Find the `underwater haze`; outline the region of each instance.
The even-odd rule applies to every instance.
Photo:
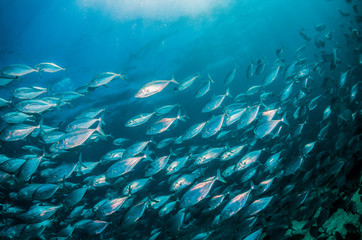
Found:
[[[362,151],[362,77],[362,0],[132,0],[101,0],[52,1],[1,0],[0,5],[0,149],[0,239],[159,239],[242,239],[246,240],[289,239],[361,239],[362,205]]]

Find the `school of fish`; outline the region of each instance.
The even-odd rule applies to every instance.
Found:
[[[174,239],[287,239],[285,233],[291,229],[290,219],[311,219],[304,228],[311,229],[319,223],[318,209],[326,209],[341,189],[351,188],[348,175],[361,160],[362,138],[362,97],[361,93],[362,57],[361,29],[352,28],[345,36],[353,47],[354,65],[344,64],[345,49],[337,47],[331,49],[324,46],[333,41],[332,31],[320,24],[313,30],[301,29],[300,34],[306,44],[297,49],[277,49],[275,59],[262,58],[245,66],[236,66],[226,71],[224,79],[215,79],[210,74],[191,73],[185,76],[151,81],[132,94],[137,101],[146,101],[170,92],[181,95],[188,91],[199,105],[199,116],[188,115],[188,105],[181,102],[168,102],[148,112],[140,112],[135,116],[127,116],[127,121],[117,123],[140,135],[140,128],[145,127],[139,141],[112,134],[112,127],[107,125],[107,107],[88,108],[74,115],[72,120],[64,124],[65,119],[58,119],[57,124],[49,124],[43,117],[57,111],[67,111],[73,103],[81,104],[87,95],[97,94],[95,89],[110,85],[114,81],[130,81],[123,73],[104,72],[95,75],[86,86],[67,92],[53,92],[50,87],[28,85],[26,80],[22,81],[23,87],[12,89],[11,82],[24,78],[43,78],[66,69],[54,63],[41,63],[32,67],[20,63],[1,67],[0,86],[11,91],[12,99],[0,99],[2,119],[0,166],[0,239],[7,239]],[[101,158],[96,161],[87,161],[93,147],[100,143],[109,145],[112,150],[103,152]],[[233,87],[235,81],[242,81],[249,86],[246,92]],[[320,50],[314,58],[305,53],[312,49]],[[11,153],[6,150],[15,146],[18,150]],[[310,36],[315,31],[314,45]],[[206,104],[199,104],[200,99],[205,99]],[[214,87],[218,81],[223,88]],[[270,89],[281,89],[277,93]],[[164,137],[165,131],[170,137]]]

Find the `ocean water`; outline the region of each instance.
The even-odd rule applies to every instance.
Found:
[[[34,119],[23,123],[41,128],[19,140],[7,140],[9,126],[18,126],[1,119],[0,204],[0,236],[4,239],[159,239],[193,239],[197,234],[204,233],[199,239],[283,239],[360,239],[361,235],[361,79],[362,49],[360,0],[266,0],[262,1],[240,0],[186,0],[182,1],[152,0],[145,1],[105,0],[48,1],[2,0],[0,4],[0,59],[1,77],[13,79],[10,83],[0,86],[0,98],[11,101],[0,108],[1,116],[19,110],[18,104],[25,100],[14,96],[14,90],[24,87],[47,87],[47,92],[35,98],[58,97],[56,104],[44,112],[30,113]],[[106,137],[93,132],[78,146],[53,152],[50,144],[44,143],[45,125],[64,133],[77,114],[93,108],[105,110],[93,118],[102,118],[101,127]],[[101,162],[107,152],[117,149],[128,149],[135,142],[153,140],[136,156],[147,155],[132,171],[116,178],[106,178],[103,186],[92,186],[91,181],[107,173],[114,163],[128,158]],[[222,128],[209,138],[202,137],[203,132],[189,140],[179,140],[191,126],[197,123],[208,122],[220,114]],[[153,176],[141,190],[130,194],[124,194],[124,188],[133,181],[146,178],[145,172],[155,160],[163,156],[170,156],[167,165]],[[23,64],[33,68],[43,62],[52,63],[66,69],[53,73],[40,71],[13,77],[5,72],[7,65]],[[185,208],[185,198],[195,185],[217,175],[219,170],[226,182],[216,181],[201,200]],[[240,121],[230,126],[224,125],[231,112],[226,111],[229,105],[238,102],[237,108],[246,111],[240,117],[246,117],[251,107],[260,106],[256,118],[242,128],[237,127]],[[221,161],[221,154],[206,164],[196,165],[195,161],[208,149],[221,148],[223,153],[236,146],[244,146],[243,150],[230,161]],[[160,106],[180,104],[165,115],[154,114],[145,124],[126,128],[125,123],[137,114],[154,112]],[[223,175],[226,169],[234,165],[248,153],[261,149],[261,156],[246,169],[238,171],[230,176]],[[139,98],[135,94],[150,81],[172,79],[179,83],[171,82],[161,91],[149,97]],[[217,220],[234,197],[249,190],[252,191],[243,206],[232,209],[237,213],[226,220]],[[269,110],[277,110],[273,120],[287,119],[260,139],[257,133],[258,127],[269,122],[262,114]],[[104,216],[97,212],[97,203],[126,196],[127,201],[118,209]],[[79,87],[89,86],[93,78],[104,71],[123,75],[103,85],[80,92]],[[158,202],[155,197],[170,196],[166,203],[175,202],[175,208],[165,216],[160,216],[160,209],[153,209],[150,204]],[[192,173],[196,176],[193,182],[181,191],[171,191],[170,186],[178,177]],[[43,185],[50,182],[57,189],[44,191],[47,197],[39,197],[37,188],[27,197],[21,196],[21,190],[28,186]],[[153,124],[164,118],[177,118],[167,130],[150,136],[147,132]],[[67,177],[64,172],[59,181],[50,181],[49,170],[72,163],[74,168]],[[228,88],[230,93],[216,109],[206,113],[201,111],[213,96],[225,94]],[[24,163],[39,156],[43,158],[27,180],[21,179]],[[87,188],[85,195],[71,207],[64,203],[71,192],[82,187]],[[46,218],[39,217],[45,210],[34,214],[28,210],[38,206],[59,206],[57,210]],[[188,156],[186,164],[177,173],[167,174],[167,168],[173,161]],[[200,98],[194,98],[199,86],[208,81],[209,77],[213,80],[209,92]],[[259,213],[250,213],[253,202],[270,196],[273,200],[264,207],[257,206]],[[274,170],[268,169],[267,158],[280,151],[281,157]],[[216,209],[208,211],[210,199],[221,194],[225,198]],[[74,100],[63,100],[59,93],[79,91],[81,96]],[[198,76],[193,84],[184,91],[176,90],[191,76]],[[157,144],[167,138],[173,138],[170,145],[158,150]],[[80,169],[87,163],[99,163],[85,174]],[[78,206],[85,207],[73,219],[68,215]],[[144,212],[131,213],[138,204],[145,204]],[[276,78],[267,83],[268,74],[278,68]],[[254,168],[256,173],[244,182],[245,172]],[[113,139],[124,138],[129,140],[121,145],[113,145]],[[231,83],[225,85],[225,78],[235,70]],[[284,99],[282,95],[290,83],[293,89]],[[245,94],[253,85],[259,89],[255,94]],[[273,183],[264,190],[263,182],[271,179]],[[22,163],[10,163],[8,159],[24,159]],[[28,151],[23,146],[35,146],[38,150]],[[129,223],[127,215],[140,217]],[[224,137],[216,137],[223,131],[231,131]],[[315,143],[314,147],[308,152],[305,145]],[[316,109],[310,103],[318,96]],[[294,133],[302,124],[303,128],[300,134]],[[260,235],[253,237],[252,233],[261,229]],[[331,114],[327,116],[324,112],[330,106]],[[254,70],[252,76],[247,75],[251,66]],[[86,129],[94,129],[98,124],[92,124]]]

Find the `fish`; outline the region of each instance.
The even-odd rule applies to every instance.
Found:
[[[123,205],[128,198],[129,197],[120,197],[122,198],[106,199],[106,201],[102,202],[102,205],[98,207],[96,211],[96,215],[101,218],[103,218],[111,215],[118,211]]]
[[[105,176],[107,177],[105,178],[114,178],[119,177],[131,171],[142,159],[146,158],[146,155],[144,155],[140,157],[131,157],[124,159],[122,159],[111,165],[106,172]]]
[[[20,64],[13,64],[3,67],[1,70],[2,74],[12,77],[20,77],[28,74],[33,72],[37,72],[39,71],[26,65]]]
[[[289,124],[286,119],[286,118],[285,114],[280,120],[271,120],[261,124],[257,126],[254,130],[254,132],[257,138],[262,138],[266,136],[272,132],[276,127],[278,124],[282,122],[283,123],[287,126],[289,126]]]
[[[177,91],[183,91],[190,87],[199,76],[198,74],[196,75],[192,75],[186,78],[183,82],[176,86]]]
[[[182,139],[183,141],[188,140],[195,137],[196,136],[200,133],[201,133],[203,129],[207,122],[200,122],[202,123],[197,123],[193,125],[187,129],[182,137]]]
[[[246,76],[249,80],[250,79],[255,75],[255,63],[253,62],[252,62],[248,65],[247,69]]]
[[[79,146],[83,144],[91,135],[97,131],[98,132],[103,136],[105,136],[105,135],[100,127],[100,122],[97,127],[94,129],[82,129],[67,133],[62,136],[57,142],[53,143],[50,147],[50,151],[53,152],[59,152],[64,150],[68,150]]]
[[[248,109],[241,115],[237,128],[239,129],[243,128],[247,126],[253,122],[256,118],[258,114],[260,106],[261,105],[254,105],[256,106],[248,107]]]
[[[15,78],[16,80],[16,77],[6,76],[0,76],[0,86],[3,87],[7,85],[13,81]]]
[[[208,138],[214,135],[218,132],[219,132],[222,127],[226,113],[216,116],[214,116],[207,122],[203,128],[202,137],[203,138]]]
[[[32,223],[41,222],[48,219],[54,215],[61,207],[61,205],[47,205],[35,204],[31,206],[30,209],[21,215],[22,219],[26,220],[28,222]]]
[[[174,181],[170,186],[170,191],[173,192],[178,192],[185,188],[191,184],[199,177],[200,173],[199,171],[195,171],[190,174],[187,174],[183,175]]]
[[[211,87],[211,83],[215,83],[214,82],[210,75],[208,73],[208,80],[204,81],[199,88],[195,95],[195,98],[200,98],[209,92]]]
[[[215,159],[220,155],[223,150],[224,152],[224,148],[213,148],[209,149],[199,155],[194,163],[194,164],[198,165],[205,164]]]
[[[126,122],[125,126],[128,127],[135,127],[143,124],[147,122],[155,113],[156,112],[151,112],[153,113],[146,113],[138,114],[138,115],[133,117]]]
[[[241,146],[237,146],[230,148],[228,147],[226,151],[221,155],[220,160],[222,161],[226,161],[230,160],[238,155],[246,146],[247,145],[239,145]]]
[[[210,112],[220,107],[226,96],[232,97],[229,91],[229,87],[226,91],[227,92],[223,95],[217,95],[212,97],[204,106],[202,110],[203,113],[208,112]]]
[[[25,138],[31,134],[35,129],[41,128],[41,124],[34,126],[29,125],[25,124],[17,124],[8,127],[2,130],[0,134],[0,140],[5,141],[16,141],[21,140]]]
[[[279,72],[281,68],[281,66],[280,65],[276,65],[266,76],[264,79],[263,86],[266,86],[272,83],[278,76]]]
[[[128,226],[134,223],[140,219],[143,216],[144,212],[148,205],[148,201],[143,201],[133,206],[132,206],[123,218],[122,225]]]
[[[65,199],[64,204],[64,205],[68,207],[72,207],[74,206],[82,200],[88,189],[88,187],[84,186],[79,188],[78,188],[69,193]]]
[[[53,63],[40,63],[35,66],[35,68],[38,72],[38,75],[40,72],[44,72],[53,73],[61,71],[65,71],[66,69],[59,66]]]
[[[228,126],[229,126],[237,122],[246,110],[246,108],[241,108],[243,109],[236,109],[228,113],[227,112],[227,116],[224,122],[225,125]]]
[[[35,114],[33,113],[40,114],[44,112],[44,111],[49,110],[57,106],[57,104],[54,104],[46,102],[42,100],[36,99],[32,100],[26,100],[19,102],[16,106],[16,108],[20,111],[24,113],[31,114]]]
[[[163,169],[167,164],[170,157],[170,155],[166,156],[163,156],[156,159],[150,163],[145,172],[145,177],[150,177],[156,174]]]
[[[231,199],[225,206],[222,210],[220,214],[220,221],[224,221],[229,218],[231,217],[241,210],[241,208],[243,208],[250,194],[251,190],[247,190],[249,191],[240,194]]]
[[[220,172],[218,169],[217,174],[217,175],[195,185],[188,189],[183,195],[180,201],[181,201],[181,207],[184,208],[189,208],[195,205],[205,198],[211,189],[213,185],[216,181],[220,181],[226,184],[226,180],[223,179],[220,174]]]
[[[162,91],[168,84],[172,82],[172,83],[179,84],[178,82],[173,79],[169,80],[157,80],[150,82],[146,84],[136,93],[135,97],[138,98],[146,98],[151,96]]]
[[[22,99],[32,99],[37,97],[42,94],[47,92],[47,89],[45,88],[37,87],[35,86],[30,88],[28,87],[24,87],[18,88],[13,91],[13,95],[15,98]]]
[[[262,150],[257,150],[250,152],[244,155],[237,163],[235,167],[236,170],[239,171],[240,171],[247,168],[251,166],[252,164],[257,162],[262,152]]]
[[[273,198],[275,196],[268,196],[270,197],[266,197],[258,199],[251,203],[247,208],[245,213],[245,216],[252,216],[258,213],[263,210],[268,206],[270,202]]]
[[[167,105],[157,108],[155,111],[157,115],[163,115],[168,113],[174,109],[176,107],[180,107],[180,105],[179,104],[176,104],[172,105]]]
[[[230,85],[231,83],[234,79],[236,71],[236,68],[235,68],[227,74],[224,80],[224,85]]]
[[[123,157],[127,157],[134,156],[142,152],[146,147],[149,143],[154,142],[151,140],[147,141],[143,141],[137,142],[128,147],[125,151],[123,155]]]
[[[4,121],[10,124],[19,124],[25,122],[33,122],[35,121],[34,116],[26,114],[21,112],[16,111],[14,112],[10,112],[3,115],[2,118]]]
[[[152,124],[147,130],[146,134],[148,135],[152,135],[159,134],[168,130],[171,125],[177,120],[186,121],[185,116],[182,116],[180,110],[175,118],[164,118]]]
[[[65,132],[71,132],[83,129],[87,129],[91,127],[94,124],[98,122],[101,124],[103,124],[102,117],[96,119],[89,118],[77,119],[68,124],[65,128]]]
[[[95,75],[89,83],[88,86],[88,88],[96,88],[102,86],[104,86],[110,82],[115,79],[120,78],[123,80],[124,80],[124,76],[120,74],[118,74],[111,72],[105,72]]]
[[[166,175],[171,175],[179,171],[183,168],[190,157],[191,156],[183,156],[185,157],[178,158],[170,164],[167,166],[166,171]]]

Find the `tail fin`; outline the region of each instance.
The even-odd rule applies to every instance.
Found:
[[[39,78],[42,78],[41,71],[40,69],[36,69],[37,75],[38,73]]]
[[[178,110],[177,118],[180,120],[185,122],[187,117],[186,115],[181,115],[181,109]]]
[[[80,152],[78,160],[78,164],[82,166],[82,167],[89,168],[85,165],[84,164],[82,161],[82,152]]]
[[[217,169],[217,177],[216,175],[217,180],[218,180],[224,183],[227,183],[227,181],[221,176],[220,169]]]
[[[95,130],[96,131],[100,133],[105,139],[107,136],[103,131],[101,128],[101,120]]]
[[[174,79],[174,75],[172,75],[172,79],[170,81],[176,84],[179,84],[179,82],[178,82]]]
[[[225,95],[230,97],[233,98],[233,97],[230,92],[228,87],[225,94]]]
[[[208,72],[208,77],[211,82],[211,83],[215,83],[214,82],[209,73]]]
[[[289,123],[286,118],[286,114],[285,112],[281,120],[283,123],[289,127],[290,126]]]
[[[170,156],[177,156],[177,154],[173,152],[172,148],[170,148]]]

